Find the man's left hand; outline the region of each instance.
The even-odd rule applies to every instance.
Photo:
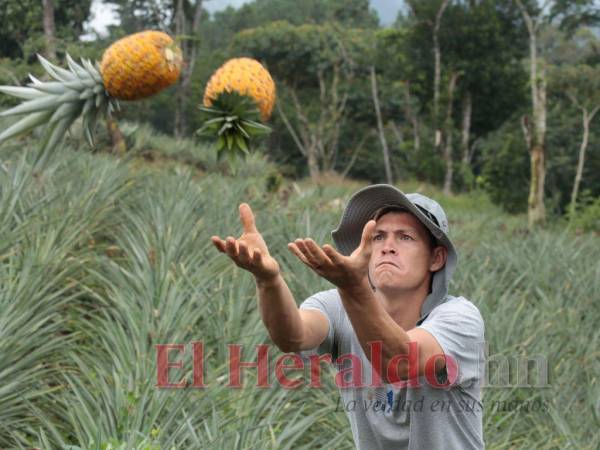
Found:
[[[376,222],[372,219],[364,225],[360,244],[349,256],[345,256],[336,251],[332,246],[326,244],[321,247],[316,244],[312,238],[298,239],[288,245],[288,249],[294,253],[301,261],[322,277],[326,279],[341,289],[353,289],[361,287],[367,278],[369,261],[372,253],[372,235]]]

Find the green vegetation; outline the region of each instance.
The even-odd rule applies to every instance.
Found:
[[[270,341],[258,314],[253,279],[213,248],[209,236],[239,233],[236,204],[247,200],[257,212],[257,221],[298,302],[328,285],[303,266],[286,248],[287,242],[306,235],[327,243],[348,197],[361,183],[326,177],[320,183],[287,181],[269,193],[266,188],[272,168],[262,159],[230,176],[231,168],[211,166],[211,173],[197,167],[197,161],[207,168],[210,164],[201,146],[188,147],[189,153],[178,161],[167,154],[178,145],[164,137],[158,140],[142,127],[131,135],[132,147],[160,153],[157,143],[166,150],[152,164],[134,156],[128,161],[64,147],[44,173],[32,172],[33,148],[6,147],[0,180],[1,284],[0,370],[4,379],[0,395],[0,447],[169,449],[174,448],[353,448],[345,413],[336,410],[338,394],[332,371],[324,370],[322,389],[283,390],[271,372],[272,389],[255,389],[256,371],[245,371],[242,389],[227,389],[227,343],[242,343],[244,361],[257,358],[253,346]],[[447,209],[461,261],[451,289],[475,301],[484,316],[490,357],[547,357],[548,388],[499,387],[499,366],[490,364],[489,387],[484,389],[485,437],[488,448],[596,448],[598,444],[598,381],[599,311],[595,304],[600,293],[599,250],[593,234],[574,235],[558,226],[531,235],[526,229],[526,216],[507,216],[481,191],[446,198],[432,185],[411,181],[398,185],[406,191],[418,190],[438,198]],[[191,383],[191,341],[205,342],[205,389],[156,389],[156,344],[185,343],[184,369],[170,369],[172,383],[186,376]],[[537,400],[549,411],[523,409]],[[537,383],[538,368],[534,365],[529,383]],[[270,350],[271,368],[281,352]],[[309,373],[292,372],[308,383]]]
[[[146,101],[124,104],[109,133],[104,122],[98,124],[94,149],[86,143],[78,120],[42,171],[32,166],[44,134],[40,129],[0,145],[0,448],[125,449],[352,449],[354,443],[345,413],[337,408],[339,396],[332,369],[323,367],[323,389],[283,390],[270,370],[272,388],[256,388],[256,370],[244,371],[243,389],[228,388],[228,343],[243,345],[243,361],[256,360],[255,346],[271,341],[258,313],[253,278],[214,249],[209,236],[240,235],[237,205],[247,201],[256,213],[257,222],[298,303],[318,290],[331,288],[287,251],[287,243],[301,236],[328,244],[350,194],[364,185],[386,179],[382,146],[387,143],[393,183],[405,192],[421,192],[440,201],[449,215],[451,236],[459,251],[459,265],[449,292],[471,299],[485,318],[488,347],[488,385],[484,390],[484,438],[488,449],[600,449],[600,309],[600,141],[596,76],[600,62],[596,4],[588,0],[556,1],[550,11],[536,11],[537,2],[507,0],[468,2],[436,0],[408,1],[392,27],[381,28],[367,0],[257,0],[210,15],[194,1],[112,0],[121,22],[109,28],[109,35],[87,42],[79,41],[92,1],[54,0],[55,37],[44,34],[49,2],[8,0],[0,15],[0,85],[27,85],[27,75],[44,76],[34,54],[43,52],[55,65],[64,62],[65,54],[96,60],[114,39],[147,28],[175,30],[194,39],[181,41],[187,65],[179,84]],[[219,159],[212,142],[193,135],[202,125],[199,107],[208,78],[227,58],[253,56],[265,63],[277,84],[277,105],[268,126],[274,130],[244,159]],[[530,35],[518,2],[538,21],[538,63],[545,68],[535,80],[545,97],[545,227],[529,228],[527,218],[531,158],[525,136],[533,131],[529,58]],[[183,360],[183,369],[171,368],[169,381],[192,380],[192,342],[204,342],[204,389],[157,389],[157,344],[186,344],[183,355],[172,350],[170,361]],[[437,37],[441,58],[437,80],[432,33],[436,16],[446,2]],[[2,112],[17,104],[9,96],[0,96]],[[529,378],[525,381],[518,358],[529,360]],[[576,173],[580,177],[575,207],[570,208]],[[271,369],[282,354],[272,346],[269,356]],[[0,118],[0,134],[16,120]],[[310,372],[291,371],[307,384]]]
[[[67,52],[76,59],[97,60],[108,46],[122,36],[145,29],[164,29],[191,38],[180,41],[186,63],[179,83],[149,101],[126,103],[113,126],[127,121],[150,125],[156,130],[184,141],[204,125],[200,108],[206,83],[215,70],[230,58],[246,56],[258,59],[271,71],[277,87],[277,105],[268,125],[274,131],[254,148],[275,163],[284,176],[299,178],[309,175],[314,181],[329,171],[373,182],[384,181],[387,171],[397,183],[414,179],[443,187],[445,193],[485,189],[494,203],[514,214],[544,206],[538,217],[550,223],[572,211],[581,213],[586,199],[579,192],[595,198],[600,195],[600,179],[594,176],[600,168],[597,107],[598,25],[600,10],[592,0],[555,1],[551,8],[540,9],[541,2],[505,0],[462,2],[446,0],[406,1],[392,26],[381,27],[369,0],[253,0],[236,9],[230,7],[211,15],[197,1],[168,2],[140,0],[110,0],[121,23],[109,27],[107,36],[88,35],[88,41],[77,40],[90,13],[90,2],[54,1],[54,37],[40,22],[51,13],[39,2],[7,0],[10,7],[0,16],[7,25],[0,50],[0,85],[26,84],[28,71],[38,78],[44,74],[34,55],[41,52],[55,63],[64,65]],[[533,141],[542,143],[545,164],[536,170],[545,171],[545,183],[534,204],[527,205],[531,180],[542,177],[541,171],[532,178],[530,149]],[[531,80],[539,80],[538,94],[547,100],[533,108]],[[530,44],[534,40],[538,52],[534,72],[530,73]],[[0,95],[1,110],[14,106],[14,99]],[[375,120],[374,95],[378,97],[381,125]],[[373,94],[370,76],[373,67],[378,88]],[[530,34],[526,18],[536,21],[535,33]],[[389,165],[382,153],[383,142],[389,149]],[[204,137],[204,143],[214,144],[214,138]],[[121,147],[116,133],[113,147]]]

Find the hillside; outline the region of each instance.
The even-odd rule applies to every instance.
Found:
[[[0,392],[0,447],[164,449],[177,448],[243,449],[352,448],[352,438],[345,414],[337,409],[338,393],[331,377],[324,376],[324,389],[283,390],[272,377],[270,390],[255,388],[255,371],[246,371],[243,389],[226,388],[227,344],[242,344],[245,360],[255,359],[254,345],[270,342],[257,310],[253,280],[212,247],[210,235],[239,235],[237,204],[247,201],[257,213],[257,224],[278,261],[298,303],[316,291],[331,287],[303,266],[285,247],[294,238],[310,236],[320,243],[331,242],[330,231],[337,226],[345,200],[364,183],[326,176],[318,183],[278,178],[275,168],[257,154],[246,164],[218,165],[208,150],[189,142],[181,144],[167,138],[142,140],[143,133],[135,133],[134,152],[122,160],[105,153],[92,154],[85,148],[60,147],[47,170],[33,173],[29,162],[32,156],[29,139],[3,144],[0,174],[0,318],[0,372],[6,382]],[[556,225],[532,234],[526,231],[526,216],[507,216],[481,192],[445,197],[434,187],[413,181],[397,183],[404,192],[420,191],[439,200],[450,217],[451,235],[459,250],[459,264],[450,292],[467,297],[479,307],[486,322],[486,339],[489,345],[489,379],[483,394],[485,439],[488,449],[529,449],[598,448],[600,412],[599,360],[600,247],[594,234],[575,234]],[[171,369],[171,380],[191,379],[191,342],[203,341],[206,389],[156,389],[156,344],[185,343],[184,370]],[[530,360],[529,378],[517,373],[518,357]],[[270,361],[282,355],[272,346]]]

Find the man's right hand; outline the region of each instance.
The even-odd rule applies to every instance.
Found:
[[[211,239],[216,248],[221,252],[227,254],[234,262],[238,266],[252,273],[258,281],[269,281],[274,279],[280,274],[280,267],[276,260],[270,256],[267,246],[262,236],[258,231],[255,224],[255,219],[252,210],[248,204],[242,203],[239,207],[240,220],[243,228],[243,234],[237,239],[230,236],[223,240],[217,236],[212,236]]]

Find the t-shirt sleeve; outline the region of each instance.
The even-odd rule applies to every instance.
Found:
[[[430,318],[419,326],[431,333],[437,340],[447,358],[446,369],[447,378],[451,385],[465,386],[483,377],[484,365],[484,321],[477,307],[466,300],[441,305],[432,311]],[[448,361],[448,356],[456,363],[453,370],[453,363]]]
[[[309,355],[315,355],[332,354],[332,360],[336,360],[336,332],[339,328],[341,309],[341,303],[337,292],[334,288],[333,290],[323,291],[315,294],[303,301],[299,308],[303,310],[317,310],[324,314],[328,322],[328,332],[324,341],[316,348],[295,352],[307,361]]]

